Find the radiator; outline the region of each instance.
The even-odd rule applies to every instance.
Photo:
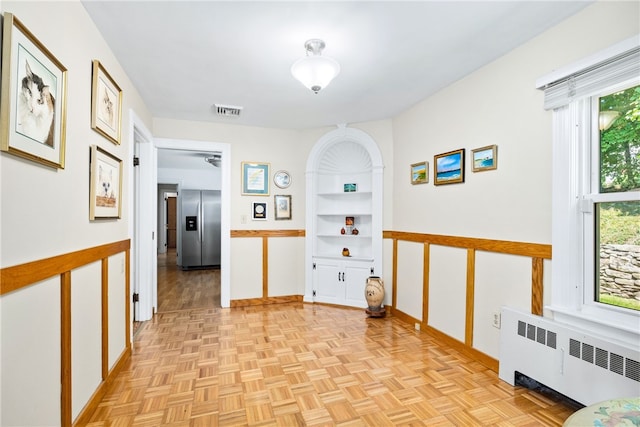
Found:
[[[574,327],[561,324],[550,319],[518,311],[507,307],[503,307],[501,321],[499,361],[499,378],[514,386],[516,371],[584,405],[589,405],[605,400],[623,397],[640,396],[640,349],[637,344],[612,342],[603,337],[594,335]]]

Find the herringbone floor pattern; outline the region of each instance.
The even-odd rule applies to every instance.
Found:
[[[393,317],[378,319],[367,318],[364,311],[312,304],[282,304],[277,305],[229,309],[195,309],[161,313],[143,326],[134,343],[131,363],[117,378],[92,417],[90,426],[397,426],[462,426],[481,425],[518,426],[561,425],[574,409],[534,392],[509,386],[482,365],[443,345],[426,333],[417,331]]]

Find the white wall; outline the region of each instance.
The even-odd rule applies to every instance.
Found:
[[[128,204],[128,191],[123,194],[122,219],[115,221],[89,221],[89,146],[96,144],[126,162],[131,157],[132,143],[129,139],[129,109],[133,109],[144,121],[150,121],[150,115],[138,94],[97,30],[79,1],[54,1],[50,2],[4,1],[3,12],[12,12],[68,70],[67,84],[66,167],[62,170],[53,170],[5,153],[0,154],[1,180],[1,198],[4,206],[21,207],[13,209],[4,209],[0,225],[2,232],[2,257],[0,265],[4,267],[115,241],[126,239],[131,208]],[[92,59],[98,59],[123,90],[122,144],[115,145],[92,129],[90,125],[91,76]],[[130,181],[127,167],[124,167],[123,190],[127,189]]]
[[[19,158],[4,152],[0,153],[0,204],[3,208],[0,220],[0,267],[6,267],[127,239],[131,210],[129,203],[130,169],[124,166],[122,204],[122,219],[89,221],[89,151],[91,145],[98,145],[129,165],[133,143],[129,140],[130,108],[145,122],[151,123],[150,115],[136,90],[104,41],[78,0],[42,2],[20,1],[2,1],[1,11],[13,13],[67,69],[66,161],[64,169],[56,170]],[[60,279],[56,277],[5,295],[1,297],[2,392],[0,405],[2,425],[59,425],[60,418]],[[95,309],[101,281],[101,269],[91,266],[72,272],[72,330],[73,360],[72,414],[77,416],[101,377],[100,349],[95,346],[102,330]],[[123,90],[122,139],[120,145],[115,145],[90,128],[92,62],[98,59]],[[110,305],[110,322],[109,363],[111,367],[125,348],[124,326],[124,254],[112,257],[109,269]]]
[[[422,102],[394,119],[353,125],[370,134],[380,147],[385,165],[384,229],[546,243],[550,243],[551,114],[542,110],[542,94],[533,88],[537,77],[640,32],[638,2],[598,2],[517,49]],[[88,154],[90,145],[97,144],[123,160],[131,158],[132,142],[128,138],[130,108],[149,125],[151,118],[143,102],[78,1],[44,2],[2,1],[1,10],[13,12],[68,69],[67,132],[66,169],[55,171],[4,153],[0,154],[1,268],[126,238],[131,214],[128,194],[123,195],[123,218],[117,221],[88,221]],[[304,169],[310,148],[329,128],[296,131],[155,119],[150,127],[156,137],[224,142],[231,144],[232,164],[231,229],[304,229]],[[2,406],[18,413],[34,412],[27,400],[9,401],[12,391],[24,386],[13,373],[34,365],[58,367],[55,345],[59,328],[41,344],[55,349],[42,359],[19,339],[40,328],[42,319],[59,319],[59,304],[47,294],[52,284],[48,282],[42,288],[29,289],[2,298],[2,364],[6,367],[14,347],[26,353],[9,373],[3,371]],[[498,171],[472,174],[468,165],[465,184],[437,187],[432,184],[411,187],[408,177],[409,164],[428,159],[433,170],[433,155],[459,148],[471,149],[491,144],[498,144]],[[525,304],[530,289],[519,279],[528,275],[518,261],[508,268],[517,278],[495,276],[497,281],[489,283],[491,267],[502,262],[478,255],[477,264],[481,279],[476,298],[480,311],[476,327],[477,347],[494,357],[497,353],[495,333],[482,318],[503,304]],[[113,145],[90,128],[91,59],[99,59],[123,90],[122,145]],[[261,239],[232,239],[232,299],[261,297]],[[240,161],[262,161],[271,163],[271,172],[286,168],[292,175],[292,185],[284,191],[273,189],[269,198],[240,196]],[[464,302],[458,292],[448,292],[439,273],[435,273],[430,284],[454,305],[449,313],[432,313],[435,325],[460,338],[461,306]],[[249,221],[251,202],[267,200],[271,212],[275,193],[292,195],[293,217],[292,221]],[[417,316],[417,308],[404,303],[420,297],[421,288],[399,283],[403,290],[399,308]],[[273,278],[304,277],[304,265],[296,263],[299,272],[283,275],[283,261],[274,262]],[[39,376],[45,383],[38,393],[48,394],[58,373]],[[457,257],[442,256],[442,271],[458,267]],[[39,316],[24,316],[38,301],[54,311],[39,310]],[[289,255],[292,249],[279,242],[271,246]],[[43,408],[45,416],[56,416],[59,407]],[[421,274],[409,270],[401,276],[415,280]],[[129,168],[125,168],[124,188],[130,189]],[[385,266],[389,266],[390,244],[385,244]],[[277,284],[274,293],[291,292]],[[298,294],[303,294],[305,284],[299,283]],[[388,269],[383,275],[389,284]],[[547,279],[550,264],[545,263]],[[92,284],[100,278],[92,276]]]
[[[305,229],[305,170],[308,155],[316,141],[334,127],[300,131],[240,126],[229,124],[207,123],[155,118],[152,131],[156,137],[189,140],[212,141],[231,144],[231,230]],[[282,295],[304,295],[304,270],[303,247],[300,242],[301,238],[275,238],[270,240],[269,263],[269,292],[271,296]],[[233,238],[231,248],[231,299],[262,298],[262,238]],[[270,196],[241,196],[241,161],[265,162],[270,164]],[[368,133],[379,144],[385,163],[385,192],[390,195],[392,187],[392,158],[393,149],[391,119],[351,125]],[[292,221],[275,221],[273,215],[273,198],[275,194],[292,195]],[[287,170],[293,179],[288,189],[280,189],[274,185],[272,179],[274,172],[282,169]],[[252,202],[267,202],[268,221],[251,221]],[[385,202],[384,227],[391,228],[392,205]],[[284,262],[280,252],[290,258],[294,255],[300,262]]]
[[[597,2],[571,18],[422,102],[393,119],[394,163],[393,198],[393,229],[438,234],[551,244],[551,113],[542,110],[543,94],[534,88],[537,77],[640,32],[639,2]],[[490,314],[504,304],[529,307],[531,263],[491,258],[478,254],[476,258],[477,273],[475,347],[496,358],[498,354],[498,329],[492,328]],[[451,279],[446,271],[455,272],[465,268],[464,260],[454,256],[437,257],[439,273],[433,270],[430,285],[436,294],[431,296],[430,305],[436,310],[429,315],[433,326],[457,338],[463,337],[461,326],[464,322],[464,294],[459,293],[459,284],[447,284]],[[460,148],[467,149],[466,182],[461,184],[433,186],[433,155]],[[498,170],[472,174],[469,160],[470,150],[492,144],[498,144]],[[429,160],[431,176],[429,185],[411,186],[407,177],[410,163]],[[549,302],[550,291],[549,272],[552,263],[545,262],[545,302]],[[409,300],[421,298],[420,290],[398,283],[410,293],[402,297]],[[447,311],[436,311],[444,301],[451,305]],[[413,311],[411,307],[399,305],[400,310]]]
[[[221,186],[221,169],[211,166],[210,170],[200,169],[163,168],[158,168],[158,184],[178,184],[180,189],[215,190],[220,190]]]

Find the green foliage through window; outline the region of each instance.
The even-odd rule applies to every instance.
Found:
[[[617,201],[596,204],[596,251],[595,256],[598,267],[596,273],[596,301],[634,310],[640,310],[640,201]],[[600,154],[600,193],[623,193],[631,191],[640,191],[640,86],[636,86],[599,98]]]
[[[611,121],[605,125],[600,120],[600,192],[636,191],[640,189],[640,86],[636,86],[610,95],[600,97],[600,118],[608,117]]]

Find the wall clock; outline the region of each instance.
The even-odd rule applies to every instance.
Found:
[[[289,187],[291,183],[291,179],[290,175],[287,171],[281,170],[274,174],[274,184],[278,187],[283,189]]]

